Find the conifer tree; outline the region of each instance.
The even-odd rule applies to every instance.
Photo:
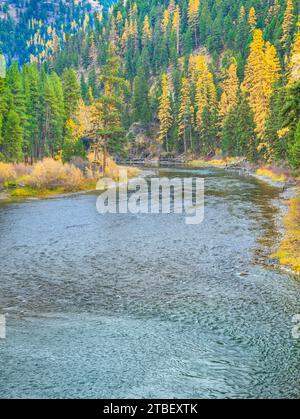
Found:
[[[109,56],[106,64],[102,69],[102,73],[100,77],[100,81],[103,86],[103,91],[99,98],[93,104],[91,111],[91,135],[94,141],[98,143],[102,143],[105,148],[110,152],[122,153],[124,150],[122,149],[124,145],[121,140],[125,140],[124,129],[121,122],[122,116],[122,108],[124,105],[124,92],[127,90],[128,86],[121,73],[120,58],[116,55],[112,43],[109,49]]]
[[[300,169],[300,120],[299,120],[295,133],[294,139],[294,143],[290,148],[290,157],[291,163],[295,169]]]
[[[7,120],[5,126],[4,136],[3,141],[3,153],[5,157],[8,162],[20,162],[23,158],[23,154],[22,150],[23,144],[23,130],[21,126],[21,119],[18,113],[12,108],[7,115]]]
[[[7,72],[6,83],[9,90],[8,100],[9,104],[9,108],[13,108],[15,112],[17,112],[20,118],[21,124],[25,124],[26,118],[26,114],[25,101],[24,92],[23,88],[21,75],[19,71],[18,66],[16,62],[14,62]]]
[[[297,24],[298,30],[297,32],[296,32],[294,41],[292,46],[291,55],[289,66],[289,83],[290,85],[300,80],[300,18]]]
[[[132,109],[133,107],[133,118],[135,122],[139,121],[140,122],[146,123],[150,122],[151,116],[149,101],[149,94],[148,81],[146,77],[145,73],[142,69],[136,77],[134,81],[133,90]]]
[[[180,9],[178,5],[177,5],[173,15],[172,27],[176,34],[176,44],[177,54],[181,53],[180,52]]]
[[[189,140],[191,147],[192,145],[192,120],[194,111],[192,107],[190,95],[189,79],[183,77],[182,81],[182,85],[180,95],[180,106],[178,118],[178,133],[180,138],[183,139],[184,147],[184,152],[187,153],[188,147],[187,141]]]
[[[143,46],[147,46],[148,42],[151,40],[152,36],[152,31],[151,29],[148,15],[146,15],[144,19],[143,25],[142,38],[142,42]]]
[[[37,152],[40,139],[41,104],[41,82],[39,73],[37,67],[34,65],[29,65],[24,67],[23,71],[24,87],[26,106],[26,112],[27,118],[24,131],[25,133],[25,139],[23,147],[26,161],[29,157],[31,163],[37,160]]]
[[[159,104],[159,109],[158,116],[160,123],[159,139],[160,144],[166,143],[165,144],[168,152],[169,145],[168,138],[169,131],[172,125],[172,119],[171,100],[169,84],[168,78],[166,74],[163,74],[162,79],[162,93],[160,97]]]
[[[69,119],[66,124],[66,132],[63,145],[62,152],[62,158],[64,162],[70,162],[72,158],[76,157],[80,157],[84,159],[86,158],[86,152],[82,140],[81,142],[81,137],[84,133],[84,131],[76,128],[76,123],[73,119]]]
[[[162,32],[165,34],[167,32],[170,20],[170,13],[168,9],[167,8],[164,12],[163,16],[162,25]]]
[[[194,36],[195,42],[195,46],[198,47],[198,19],[200,4],[200,0],[189,0],[188,13],[189,25]]]
[[[223,82],[222,87],[223,91],[220,102],[220,109],[219,114],[222,119],[230,112],[231,108],[235,106],[237,102],[237,98],[239,85],[239,81],[237,75],[237,66],[235,62],[230,65],[227,71],[225,80]]]
[[[79,100],[81,96],[80,87],[75,71],[72,69],[65,69],[62,76],[63,89],[64,101],[65,116],[66,120],[70,119],[76,111]]]
[[[196,110],[197,108],[196,117],[196,121],[197,129],[199,134],[200,142],[200,149],[201,147],[201,134],[205,127],[203,119],[203,114],[206,110],[206,116],[209,121],[217,109],[217,97],[216,90],[212,73],[208,69],[203,56],[200,55],[195,57],[195,63],[191,70],[191,78],[196,77]]]
[[[279,77],[279,61],[278,61],[275,48],[269,44],[265,46],[261,30],[256,30],[250,48],[250,53],[247,62],[245,72],[245,78],[242,87],[249,97],[249,102],[254,115],[258,137],[262,139],[264,136],[266,122],[269,110],[269,103],[272,92],[272,87]]]
[[[249,24],[252,31],[254,31],[256,29],[257,23],[257,17],[256,12],[254,7],[251,7],[249,14],[248,21]]]
[[[287,0],[286,3],[286,7],[284,15],[284,19],[282,27],[282,32],[283,32],[281,40],[282,45],[285,47],[291,35],[291,31],[293,23],[294,17],[294,9],[293,0]]]

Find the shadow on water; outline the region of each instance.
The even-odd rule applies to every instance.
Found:
[[[214,169],[165,168],[154,172],[160,176],[175,177],[197,176],[205,178],[205,221],[198,226],[187,226],[182,215],[99,215],[95,209],[96,195],[89,195],[0,206],[0,246],[1,274],[0,313],[7,313],[7,339],[0,341],[0,397],[187,397],[300,398],[299,370],[300,341],[292,338],[293,316],[300,312],[300,286],[288,275],[265,266],[261,263],[279,235],[276,223],[278,208],[274,204],[280,191],[254,179]],[[256,256],[260,247],[263,257]]]

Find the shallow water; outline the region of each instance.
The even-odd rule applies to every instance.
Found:
[[[300,341],[292,338],[292,317],[300,312],[300,285],[290,276],[258,263],[259,247],[272,245],[279,238],[276,226],[277,209],[273,202],[279,197],[279,191],[257,180],[213,169],[191,170],[182,169],[161,169],[161,176],[197,176],[205,178],[206,186],[205,220],[201,225],[187,226],[182,215],[99,215],[95,209],[96,195],[85,195],[59,199],[0,205],[0,314],[7,314],[7,338],[0,341],[0,397],[59,398],[80,397],[99,398],[208,398],[236,397],[241,398],[300,398]]]

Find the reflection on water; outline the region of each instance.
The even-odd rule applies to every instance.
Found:
[[[95,209],[96,195],[91,195],[0,206],[0,256],[1,262],[0,285],[0,314],[7,313],[7,339],[0,341],[0,397],[268,397],[300,397],[300,341],[291,339],[292,317],[300,311],[300,286],[288,276],[254,263],[258,238],[265,237],[268,246],[276,240],[275,218],[277,210],[271,202],[279,196],[277,190],[255,180],[211,169],[189,170],[183,169],[161,169],[161,176],[205,176],[206,188],[205,222],[200,225],[186,226],[183,215],[99,215]]]

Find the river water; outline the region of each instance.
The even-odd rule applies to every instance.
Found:
[[[0,314],[6,314],[6,339],[0,339],[0,397],[17,398],[143,398],[300,398],[300,341],[292,338],[292,317],[300,312],[300,285],[293,277],[263,263],[265,250],[278,240],[276,200],[280,191],[257,180],[213,169],[186,170],[165,168],[158,173],[162,176],[176,177],[197,176],[205,178],[205,220],[201,225],[186,226],[183,215],[99,215],[95,208],[96,195],[92,194],[14,204],[0,204]]]

